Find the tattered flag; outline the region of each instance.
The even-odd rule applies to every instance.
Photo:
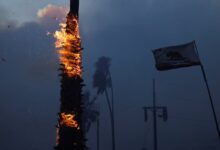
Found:
[[[156,68],[161,71],[165,70],[174,69],[182,67],[187,67],[201,64],[200,61],[195,45],[194,41],[192,42],[180,45],[166,47],[153,50],[153,52],[156,64]]]

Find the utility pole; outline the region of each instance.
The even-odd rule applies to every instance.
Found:
[[[153,78],[153,106],[151,107],[144,107],[143,110],[144,108],[145,118],[145,122],[147,122],[148,118],[148,110],[151,110],[153,113],[153,124],[154,136],[153,134],[154,138],[153,136],[154,140],[154,150],[158,150],[158,144],[157,129],[157,117],[162,117],[164,122],[166,122],[168,118],[167,111],[167,107],[163,106],[157,106],[156,103],[156,92],[155,85],[155,81]],[[160,110],[162,111],[162,114],[157,115],[159,114],[156,113]]]

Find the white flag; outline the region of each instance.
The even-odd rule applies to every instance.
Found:
[[[187,67],[197,65],[201,65],[200,60],[194,44],[196,44],[193,42],[192,42],[185,44],[181,45],[173,46],[166,47],[153,50],[153,53],[155,58],[156,64],[156,68],[161,71],[163,70],[176,69],[174,68]]]

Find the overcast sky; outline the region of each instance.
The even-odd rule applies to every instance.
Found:
[[[142,106],[152,106],[152,78],[156,78],[157,101],[158,105],[167,106],[169,118],[166,124],[158,117],[158,124],[159,150],[218,150],[220,146],[220,140],[218,139],[207,93],[201,72],[200,67],[192,67],[162,72],[155,71],[153,56],[151,50],[161,47],[185,43],[195,40],[200,54],[201,60],[205,68],[212,93],[217,114],[220,121],[220,78],[219,60],[220,52],[220,2],[216,0],[132,0],[128,1],[124,0],[80,0],[80,30],[84,49],[83,56],[84,77],[86,85],[85,89],[91,90],[91,95],[95,94],[92,84],[92,77],[95,69],[94,64],[100,56],[106,56],[112,58],[111,69],[115,94],[116,132],[116,150],[141,150],[144,146],[149,150],[153,150],[152,125],[152,117],[149,111],[149,121],[144,123],[144,114]],[[55,143],[55,126],[59,109],[60,85],[58,74],[59,61],[54,46],[54,40],[51,35],[47,36],[47,32],[54,32],[58,27],[59,22],[53,18],[64,18],[64,13],[68,8],[68,0],[1,0],[0,5],[0,72],[1,76],[0,93],[0,145],[3,150],[21,149],[40,150],[52,150]],[[98,98],[98,104],[101,114],[101,150],[111,150],[109,118],[105,96]],[[95,123],[88,134],[88,145],[91,150],[95,150],[96,136],[95,132],[96,128]]]

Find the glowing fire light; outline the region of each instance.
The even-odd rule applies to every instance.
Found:
[[[76,115],[72,114],[61,113],[61,118],[59,119],[61,119],[60,123],[61,125],[64,124],[69,127],[76,128],[79,130],[80,128],[76,120],[75,121],[75,116]]]
[[[60,56],[60,60],[61,64],[64,66],[64,72],[70,77],[80,77],[82,76],[81,63],[81,49],[82,51],[81,45],[81,41],[79,31],[79,26],[77,17],[73,15],[71,15],[67,17],[67,23],[60,23],[60,30],[55,32],[54,36],[56,39],[55,45],[58,50],[58,52]]]

